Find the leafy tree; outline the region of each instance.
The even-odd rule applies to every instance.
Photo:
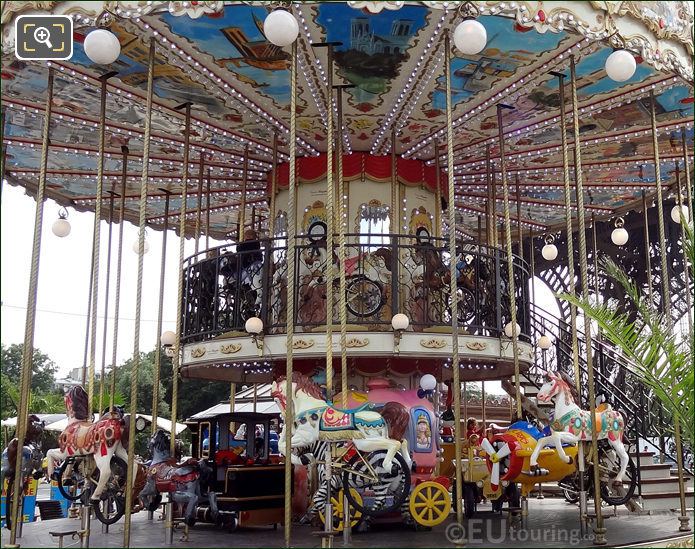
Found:
[[[48,355],[41,353],[39,349],[34,349],[33,357],[31,389],[43,392],[50,392],[54,390],[55,378],[57,367],[53,360],[52,361]],[[23,344],[12,344],[8,346],[2,345],[0,359],[3,374],[11,381],[18,383],[21,378],[21,366],[22,360]]]
[[[154,355],[154,350],[151,353],[140,353],[140,363],[138,369],[137,396],[137,410],[134,410],[131,404],[131,379],[133,368],[133,358],[129,359],[116,368],[116,390],[123,398],[123,403],[128,411],[136,411],[143,413],[147,413],[151,411],[153,394],[154,380],[154,368],[155,364]],[[159,408],[158,412],[160,416],[169,417],[170,413],[170,407],[165,397],[165,385],[160,378],[159,389]]]

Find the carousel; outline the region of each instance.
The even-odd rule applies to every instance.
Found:
[[[83,386],[66,393],[68,422],[58,448],[48,450],[48,474],[82,511],[82,528],[75,533],[88,547],[91,513],[104,524],[123,522],[123,547],[130,547],[134,516],[163,509],[169,543],[174,527],[210,523],[238,537],[246,525],[281,527],[289,547],[300,518],[316,525],[322,547],[394,520],[428,532],[447,531],[447,542],[462,543],[445,525],[466,525],[487,500],[520,530],[536,512],[529,499],[538,484],[556,483],[577,508],[574,521],[597,545],[613,541],[604,521],[607,507],[630,514],[671,511],[676,533],[689,531],[693,448],[651,386],[636,375],[633,360],[570,301],[555,296],[556,313],[536,295],[539,287],[639,314],[606,270],[605,256],[624,268],[634,287],[664,312],[668,326],[693,340],[692,267],[685,240],[692,238],[693,10],[688,2],[329,2],[115,1],[111,2],[5,2],[2,13],[2,185],[22,186],[37,202],[23,361],[22,397],[14,440],[2,458],[10,494],[21,494],[36,465],[37,417],[28,413],[40,253],[51,240],[40,235],[47,199],[61,207],[51,238],[69,235],[68,209],[95,214]],[[149,461],[135,460],[136,415],[113,405],[95,377],[107,360],[106,326],[99,344],[102,307],[115,287],[113,362],[116,356],[121,281],[137,285],[131,403],[137,404],[142,291],[159,293],[155,389],[163,355],[174,361],[170,424],[184,420],[193,434],[192,458],[180,458],[175,437],[153,425]],[[179,417],[178,404],[192,378],[228,385],[230,402],[187,419]],[[122,270],[124,222],[139,227],[137,272]],[[145,270],[146,231],[164,231],[161,268]],[[485,383],[502,382],[505,421],[490,417]],[[21,497],[8,498],[9,544],[21,542]],[[179,258],[177,296],[163,292],[167,253]],[[164,299],[177,305],[176,331],[162,333]],[[482,388],[481,421],[470,420],[472,385]],[[103,248],[99,219],[108,222],[108,249]],[[265,394],[267,413],[257,412],[257,390]],[[234,410],[242,391],[253,409]],[[190,238],[195,253],[183,253]]]

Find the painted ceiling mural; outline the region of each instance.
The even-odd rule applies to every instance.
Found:
[[[266,175],[272,164],[273,138],[277,135],[281,162],[287,160],[290,49],[271,45],[263,34],[263,21],[272,7],[238,2],[183,9],[179,3],[159,5],[139,17],[119,17],[111,27],[122,45],[120,58],[110,66],[97,66],[87,59],[81,43],[93,26],[76,25],[74,56],[70,61],[57,62],[49,166],[49,195],[62,203],[88,209],[93,206],[96,181],[100,76],[110,71],[107,105],[105,189],[120,193],[123,147],[127,147],[127,217],[135,219],[141,179],[149,35],[156,38],[154,97],[149,185],[154,198],[148,206],[148,220],[161,223],[165,191],[173,193],[170,206],[176,214],[180,205],[184,119],[180,104],[191,102],[192,118],[188,213],[195,212],[198,184],[210,189],[212,233],[223,237],[236,218],[241,197],[244,153],[250,157],[246,188],[248,209],[266,210]],[[650,92],[655,96],[664,181],[672,180],[681,151],[681,127],[689,122],[688,141],[692,147],[693,84],[640,58],[635,76],[621,84],[608,79],[603,64],[613,48],[584,36],[570,26],[542,27],[510,17],[481,15],[489,37],[486,48],[479,55],[465,56],[454,50],[451,65],[455,135],[455,178],[466,231],[473,234],[485,199],[485,156],[488,149],[495,169],[500,170],[496,102],[515,107],[502,116],[511,185],[519,181],[522,217],[546,228],[564,223],[558,78],[549,73],[558,70],[566,75],[565,95],[570,109],[569,55],[575,55],[587,204],[604,217],[640,198],[642,189],[653,189],[652,143],[650,133]],[[334,51],[334,84],[354,84],[344,94],[344,141],[349,151],[389,154],[392,128],[397,128],[396,154],[434,162],[434,139],[441,141],[446,118],[443,70],[443,28],[453,28],[461,16],[431,3],[413,3],[375,13],[340,2],[292,4],[301,28],[298,43],[298,155],[316,155],[332,147],[326,141],[326,49],[312,46],[325,41],[342,42]],[[2,98],[7,107],[4,136],[7,147],[7,170],[10,181],[32,189],[38,176],[47,72],[47,64],[18,61],[9,53],[2,57]],[[653,33],[682,37],[692,26],[675,7],[661,8],[652,2],[617,2],[608,7],[616,17],[633,17],[655,25]]]

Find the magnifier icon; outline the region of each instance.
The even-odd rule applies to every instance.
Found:
[[[53,49],[52,43],[50,41],[50,34],[48,30],[44,27],[39,27],[35,29],[33,35],[34,39],[39,43],[45,45],[50,49]]]

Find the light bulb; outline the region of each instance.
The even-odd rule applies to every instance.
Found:
[[[679,207],[676,203],[671,210],[671,219],[676,223],[681,224],[681,211],[683,217],[688,221],[689,211],[688,206],[684,205]]]
[[[107,65],[116,61],[120,55],[121,47],[119,40],[112,32],[106,29],[95,29],[86,36],[83,45],[85,53],[90,60],[95,63]]]
[[[611,239],[614,244],[618,246],[622,246],[626,244],[629,238],[629,235],[627,231],[624,227],[616,227],[611,234]]]
[[[298,23],[294,16],[288,11],[281,9],[277,9],[269,14],[264,21],[263,31],[268,41],[277,46],[282,47],[290,45],[297,39],[299,32],[299,28]]]
[[[543,246],[542,251],[542,257],[548,261],[552,261],[556,259],[558,255],[558,250],[557,246],[553,243],[548,243]]]
[[[617,82],[624,82],[630,79],[635,74],[636,68],[636,62],[634,56],[628,51],[622,49],[615,51],[608,56],[605,63],[605,69],[608,77]]]
[[[485,28],[481,23],[474,19],[467,19],[458,24],[454,31],[453,36],[454,43],[457,49],[462,53],[468,55],[474,55],[479,53],[485,48],[487,41],[487,33]]]
[[[70,234],[71,230],[71,225],[67,219],[61,217],[55,221],[52,226],[52,232],[58,237],[62,238],[66,237]]]

